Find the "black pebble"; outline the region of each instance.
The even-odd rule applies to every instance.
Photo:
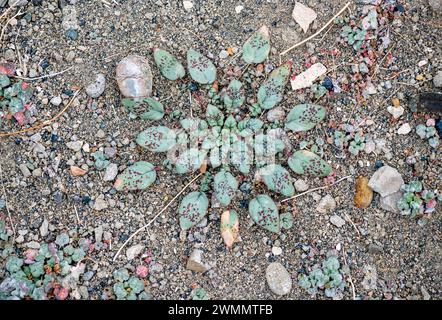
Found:
[[[436,119],[436,123],[435,126],[438,134],[441,139],[442,137],[442,119],[438,119],[437,121]]]
[[[333,83],[330,77],[325,77],[323,82],[322,84],[326,89],[331,90],[333,89]]]
[[[48,68],[50,65],[50,64],[47,58],[44,58],[40,64],[40,66],[44,69]]]
[[[375,164],[375,168],[378,169],[382,167],[383,165],[383,164],[380,160],[376,160]]]
[[[91,200],[92,199],[88,196],[83,196],[81,200],[84,205],[87,205]]]

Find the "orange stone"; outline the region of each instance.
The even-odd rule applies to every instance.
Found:
[[[355,191],[354,202],[357,208],[367,208],[370,204],[372,202],[373,196],[373,191],[368,185],[368,178],[361,176],[356,179]]]
[[[396,98],[392,98],[392,102],[393,106],[398,107],[400,106],[400,101],[399,99],[395,97]]]

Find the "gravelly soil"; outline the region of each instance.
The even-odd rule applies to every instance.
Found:
[[[56,77],[33,82],[37,89],[35,121],[55,115],[76,89],[90,83],[95,72],[105,73],[107,80],[106,90],[100,98],[93,100],[82,91],[74,104],[59,121],[40,131],[45,152],[36,152],[29,135],[0,139],[0,158],[7,198],[17,230],[27,232],[18,247],[30,241],[51,241],[62,230],[77,230],[79,235],[93,237],[95,228],[101,225],[111,234],[111,247],[90,254],[97,264],[87,266],[99,271],[90,281],[83,284],[90,288],[89,298],[100,299],[104,288],[112,285],[111,273],[127,263],[123,253],[115,263],[112,258],[123,241],[162,208],[194,176],[174,174],[162,166],[165,155],[146,152],[135,146],[133,140],[141,129],[150,125],[142,120],[129,120],[120,104],[120,95],[114,77],[116,62],[132,52],[149,58],[154,75],[153,95],[164,101],[166,108],[189,111],[190,105],[187,92],[181,93],[179,84],[165,80],[154,66],[151,49],[157,46],[173,51],[184,62],[186,50],[192,47],[212,57],[219,70],[223,70],[229,61],[218,58],[220,51],[230,47],[239,49],[252,32],[264,24],[269,26],[272,37],[271,64],[279,65],[278,53],[311,34],[328,20],[343,4],[339,1],[307,1],[308,5],[318,13],[318,19],[306,35],[291,19],[292,1],[194,1],[194,8],[187,13],[180,1],[130,1],[108,8],[98,1],[76,1],[80,30],[78,40],[67,39],[61,26],[62,14],[57,2],[46,1],[40,6],[30,4],[22,9],[32,14],[32,21],[8,29],[1,52],[19,47],[28,71],[33,68],[41,75],[75,66],[72,70]],[[310,268],[338,246],[341,263],[349,263],[356,294],[360,298],[422,299],[428,293],[432,299],[442,299],[442,222],[440,204],[425,227],[415,221],[380,209],[378,193],[368,209],[358,209],[353,205],[354,178],[328,189],[312,193],[280,207],[280,212],[291,211],[294,215],[294,226],[280,235],[274,235],[254,225],[239,200],[251,197],[239,191],[234,206],[240,216],[241,242],[235,244],[233,251],[226,250],[219,234],[219,218],[222,208],[212,208],[206,225],[194,228],[188,235],[180,232],[176,211],[177,202],[146,231],[137,236],[128,246],[141,242],[152,255],[150,289],[154,299],[188,299],[193,283],[202,286],[213,299],[280,299],[267,288],[265,269],[271,261],[282,262],[294,280],[293,290],[284,299],[312,299],[296,282],[298,272]],[[307,134],[289,136],[294,147],[299,141],[324,136],[328,123],[346,123],[356,118],[373,121],[372,125],[363,125],[364,131],[386,141],[392,156],[382,152],[344,157],[331,145],[324,149],[324,158],[332,163],[337,177],[362,175],[370,177],[375,171],[376,159],[397,169],[407,183],[415,176],[423,179],[428,189],[441,189],[441,170],[440,149],[433,149],[413,131],[404,137],[395,133],[402,123],[408,122],[412,127],[425,122],[425,113],[411,113],[410,108],[417,93],[435,89],[431,80],[442,67],[441,58],[440,13],[433,12],[426,1],[407,1],[404,12],[391,27],[391,52],[398,70],[403,72],[399,78],[391,79],[392,87],[369,97],[365,103],[356,103],[354,90],[325,97],[320,103],[328,108],[327,123]],[[123,169],[129,161],[147,160],[160,167],[156,183],[145,191],[119,194],[112,191],[112,184],[102,180],[102,172],[92,169],[90,153],[69,150],[65,143],[75,139],[89,143],[91,149],[106,147],[117,148],[117,156],[111,160]],[[286,56],[294,61],[295,74],[303,70],[306,57],[313,54],[332,71],[327,74],[333,79],[347,79],[351,84],[350,72],[354,57],[351,47],[338,41],[339,31],[334,27]],[[186,269],[186,260],[195,246],[204,250],[204,261],[213,266],[207,273],[199,274]],[[315,100],[309,90],[301,94],[287,89],[282,106],[287,112],[296,103]],[[365,290],[362,285],[365,265],[375,266],[378,274],[377,290]],[[399,96],[406,111],[401,119],[393,121],[386,109],[392,96]],[[321,214],[315,208],[319,198],[331,194],[338,204],[333,213]],[[110,207],[101,211],[93,211],[93,202],[84,205],[81,198],[87,196],[94,200],[103,194]],[[42,176],[24,178],[19,168],[21,163],[30,163],[44,172]],[[68,169],[71,162],[78,166],[88,164],[90,171],[84,177],[72,177]],[[382,84],[394,74],[388,68],[380,68],[374,77],[374,85]],[[328,221],[332,214],[349,217],[357,229],[348,221],[339,229]],[[54,228],[43,240],[40,236],[39,227],[45,217]],[[56,107],[45,101],[55,96],[63,97],[63,105]],[[61,161],[54,176],[50,177],[47,170],[57,158]],[[310,187],[323,186],[322,179],[306,179]],[[405,160],[410,155],[416,155],[417,163],[413,169]],[[274,257],[271,252],[273,246],[281,246],[282,254]],[[46,70],[37,68],[43,58],[50,62]],[[352,290],[348,285],[342,298],[352,299]],[[229,82],[221,71],[220,86]],[[197,116],[202,110],[195,103],[192,110]],[[128,263],[135,266],[143,260],[139,257]],[[234,7],[240,4],[245,7],[238,15]],[[251,195],[264,190],[258,183]],[[59,142],[51,142],[51,134],[59,135]],[[342,52],[335,57],[329,53],[335,48]],[[419,68],[418,61],[429,60],[427,65]],[[414,80],[419,73],[425,77],[423,81]],[[164,119],[158,123],[175,127]],[[2,132],[18,128],[7,125]],[[239,58],[232,65],[243,65]],[[101,128],[105,136],[96,137]],[[198,190],[198,184],[193,184],[190,189]],[[353,11],[362,4],[352,4]]]

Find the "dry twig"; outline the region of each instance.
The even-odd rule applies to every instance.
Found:
[[[294,45],[288,49],[279,54],[281,55],[280,56],[287,54],[290,51],[299,46],[300,46],[305,43],[314,38],[320,34],[339,16],[350,6],[351,2],[348,2],[342,9],[325,24],[321,29],[311,36]]]
[[[3,137],[15,136],[16,135],[25,133],[39,129],[50,124],[56,120],[65,112],[66,112],[73,102],[81,90],[82,89],[78,89],[75,93],[74,95],[69,102],[57,115],[50,119],[42,122],[41,123],[30,128],[25,129],[13,132],[0,133],[0,138]]]
[[[115,255],[113,259],[113,261],[115,261],[123,249],[135,236],[148,227],[175,201],[187,188],[203,174],[203,172],[200,172],[197,176],[192,179],[181,191],[176,194],[174,198],[164,207],[146,224],[141,227],[132,234],[123,244],[119,249]]]
[[[292,197],[281,200],[280,203],[281,203],[297,198],[309,193],[319,190],[326,189],[335,185],[342,181],[352,177],[352,175],[349,175],[342,178],[341,178],[332,184],[330,185],[314,188],[306,191],[302,193],[296,195]]]
[[[19,10],[14,16],[10,18],[2,28],[0,36],[0,42],[2,42],[4,33],[5,33],[7,27],[13,19],[14,19],[18,16],[23,14],[25,13],[20,11],[22,10]]]
[[[8,8],[5,11],[0,17],[0,20],[2,20],[8,13],[13,7],[15,7],[18,2],[22,0],[18,0]]]
[[[74,68],[74,66],[72,66],[68,68],[59,72],[54,73],[41,76],[32,78],[23,77],[19,76],[14,76],[12,77],[16,78],[27,81],[33,81],[47,78],[54,77],[58,75],[62,74]]]
[[[350,268],[347,269],[349,270],[348,281],[350,282],[352,290],[353,300],[357,300],[356,299],[355,287],[354,284],[352,280]],[[345,255],[346,253],[344,246],[343,247],[343,257],[345,265],[348,267],[348,266]]]

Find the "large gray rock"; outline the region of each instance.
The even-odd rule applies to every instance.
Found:
[[[138,98],[147,97],[151,95],[152,90],[153,78],[150,66],[149,65],[148,60],[143,57],[135,55],[131,55],[121,60],[118,64],[116,70],[116,78],[120,91],[123,96],[130,98]]]
[[[400,210],[397,207],[397,203],[400,199],[402,197],[402,193],[403,192],[399,191],[394,193],[387,196],[383,197],[380,198],[380,207],[384,210],[394,213],[399,213]]]
[[[283,265],[277,262],[273,262],[267,267],[266,272],[266,279],[268,284],[271,291],[277,295],[282,296],[289,293],[292,287],[292,280],[290,275]]]
[[[373,175],[369,181],[368,186],[378,193],[383,197],[387,196],[396,192],[399,191],[400,187],[404,184],[404,182],[399,172],[394,168],[387,165],[378,169]]]
[[[210,268],[202,262],[202,254],[203,254],[202,250],[196,249],[194,249],[191,254],[188,260],[187,261],[186,268],[193,271],[202,273],[208,270]]]

